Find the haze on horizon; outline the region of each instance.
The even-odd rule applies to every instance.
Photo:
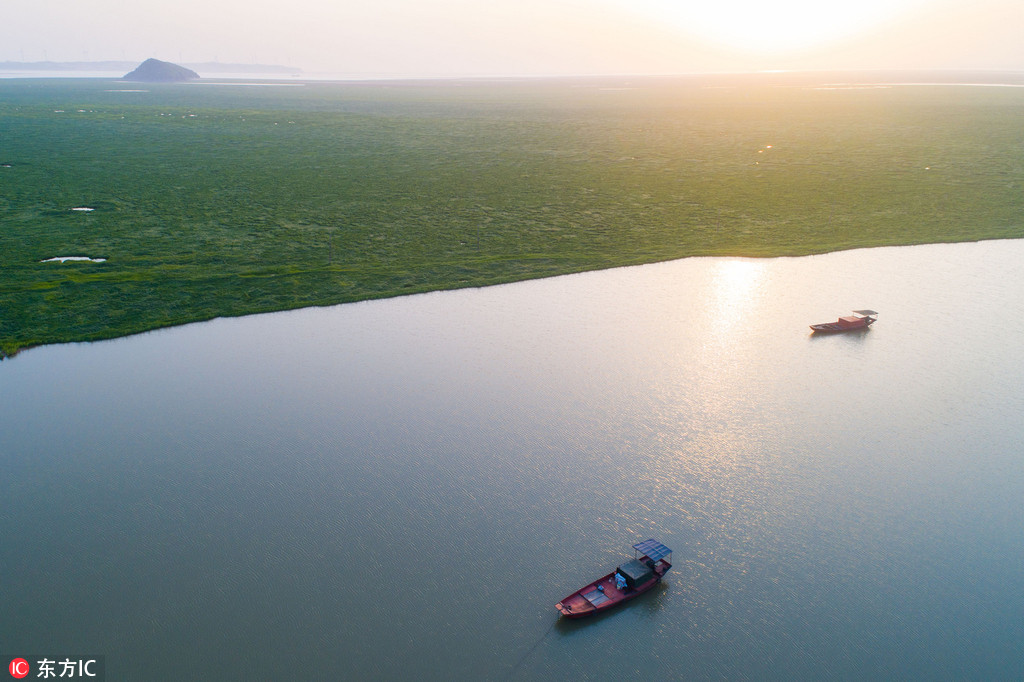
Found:
[[[312,73],[323,72],[358,78],[628,74],[666,74],[783,69],[833,70],[852,69],[947,69],[1024,71],[1024,1],[1011,0],[778,0],[767,4],[753,0],[525,0],[383,0],[360,4],[347,0],[295,0],[286,4],[266,0],[156,1],[91,0],[85,3],[45,0],[24,3],[1,0],[3,21],[0,25],[0,61],[141,61],[149,56],[180,63],[206,62],[284,64]]]

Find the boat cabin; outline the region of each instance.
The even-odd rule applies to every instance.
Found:
[[[636,589],[637,586],[645,583],[654,577],[653,562],[649,566],[637,559],[635,559],[623,564],[617,568],[617,573],[622,576],[628,589]]]
[[[656,540],[650,539],[634,545],[634,560],[620,566],[618,570],[622,573],[629,587],[646,582],[656,575],[660,578],[671,566],[671,558],[672,550]]]

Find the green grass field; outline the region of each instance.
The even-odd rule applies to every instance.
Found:
[[[270,87],[210,84],[142,85],[103,80],[0,80],[0,350],[8,354],[32,345],[106,338],[203,319],[503,282],[698,255],[770,256],[799,255],[870,246],[1024,237],[1024,88],[932,86],[828,89],[723,79],[620,79],[616,80],[317,84]],[[104,263],[40,263],[60,255],[106,258]]]

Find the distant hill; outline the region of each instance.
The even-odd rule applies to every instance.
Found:
[[[192,70],[172,63],[150,58],[145,61],[134,70],[124,76],[123,80],[139,82],[181,82],[199,79],[199,74]]]

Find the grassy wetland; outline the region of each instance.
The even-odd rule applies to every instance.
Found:
[[[761,256],[804,255],[858,247],[1023,237],[1024,224],[1024,87],[913,86],[841,88],[726,79],[638,79],[255,85],[121,83],[107,80],[0,80],[0,352],[9,354],[33,345],[107,338],[204,319],[496,283],[693,256]],[[43,262],[63,256],[105,260]]]

